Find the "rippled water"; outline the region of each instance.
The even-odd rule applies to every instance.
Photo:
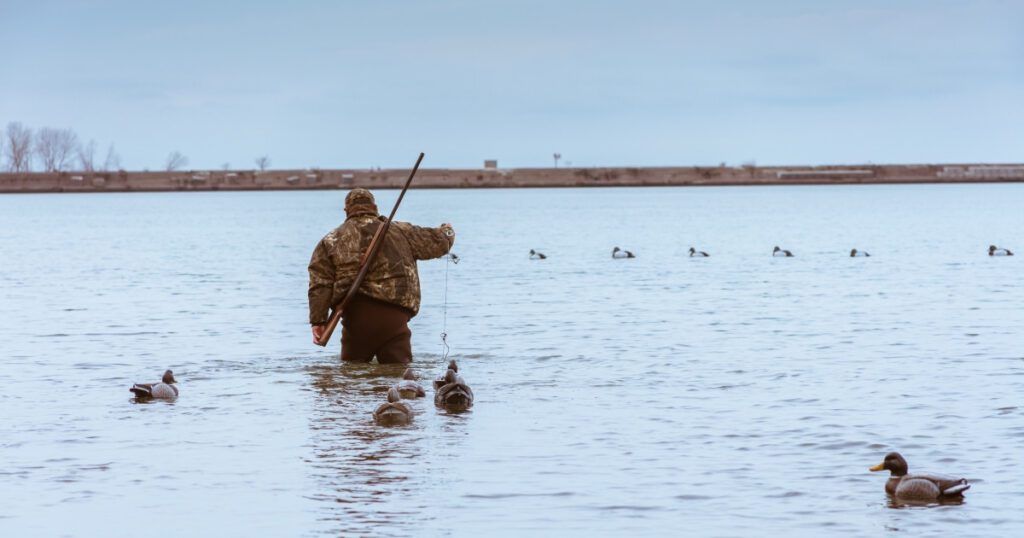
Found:
[[[1024,402],[1024,310],[1024,185],[439,191],[412,191],[399,218],[425,224],[455,223],[461,263],[423,262],[424,308],[413,324],[415,368],[427,379],[440,370],[445,270],[449,275],[447,329],[453,352],[479,400],[470,414],[444,415],[422,400],[411,428],[377,429],[369,415],[399,371],[388,367],[340,365],[336,341],[327,351],[311,345],[305,310],[306,264],[314,243],[341,219],[342,192],[47,195],[0,197],[0,408],[0,535],[126,535],[165,524],[180,535],[258,532],[263,535],[636,534],[739,536],[764,535],[1015,535],[1024,530]],[[891,508],[883,492],[884,475],[866,471],[891,449],[903,452],[912,468],[963,474],[975,483],[963,505],[907,509]],[[175,370],[183,394],[176,403],[135,404],[126,388],[134,381],[154,381],[166,367]],[[1021,251],[1013,258],[988,258],[989,243]],[[616,245],[638,252],[635,260],[611,260],[608,251]],[[792,260],[770,257],[775,244],[794,251]],[[685,257],[690,245],[712,253],[706,260]],[[543,263],[526,259],[530,247],[550,255]],[[381,207],[390,207],[396,192],[378,192]],[[847,258],[852,247],[871,252],[872,258]]]

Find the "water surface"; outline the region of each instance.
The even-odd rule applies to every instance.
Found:
[[[392,367],[340,365],[336,341],[328,350],[312,346],[306,319],[306,264],[315,242],[341,220],[343,192],[20,195],[0,196],[0,463],[0,533],[6,536],[121,535],[166,521],[180,534],[338,535],[686,534],[716,536],[786,535],[1007,536],[1023,531],[1024,355],[1021,346],[1024,257],[989,258],[989,243],[1024,251],[1024,185],[784,187],[411,191],[398,217],[422,224],[455,223],[461,263],[422,262],[423,310],[413,323],[415,367],[425,379],[440,371],[443,329],[478,399],[472,413],[441,415],[423,400],[413,427],[393,429],[373,427],[370,414],[399,372]],[[901,450],[913,468],[962,474],[976,483],[961,506],[893,509],[883,493],[884,476],[867,472],[889,450]],[[134,381],[154,381],[166,367],[175,370],[183,394],[176,403],[136,404],[127,389]],[[639,254],[635,260],[611,260],[616,244]],[[791,260],[770,257],[775,244],[795,252]],[[705,260],[685,257],[690,245],[713,254]],[[531,247],[549,255],[543,263],[526,259]],[[390,207],[396,192],[381,191],[380,207]],[[871,259],[846,257],[853,247],[872,253]],[[447,327],[442,303],[447,271]]]

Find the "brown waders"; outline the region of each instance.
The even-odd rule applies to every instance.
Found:
[[[369,362],[376,356],[379,363],[408,363],[412,361],[411,342],[411,331],[407,325],[411,317],[409,311],[404,308],[357,294],[346,307],[342,322],[342,346],[341,357],[343,361]]]

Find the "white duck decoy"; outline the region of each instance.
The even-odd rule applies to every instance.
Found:
[[[547,258],[547,256],[541,253],[534,250],[534,249],[530,249],[530,259],[533,260],[543,260]]]
[[[689,253],[689,257],[709,257],[709,254],[703,251],[698,251],[694,248],[690,246]]]
[[[850,253],[850,257],[870,257],[870,254],[864,251],[858,251],[856,248],[852,249]]]
[[[157,383],[135,384],[129,389],[138,399],[152,399],[173,400],[177,398],[179,394],[179,390],[176,386],[176,381],[171,370],[167,370],[163,375],[161,381]]]
[[[793,254],[789,250],[785,250],[775,245],[773,252],[773,257],[793,257]]]
[[[612,255],[612,259],[621,259],[634,258],[636,257],[632,252],[627,250],[623,250],[616,246],[613,248]]]
[[[994,245],[990,245],[988,252],[988,256],[1013,256],[1014,254],[1009,250],[1005,248],[999,248]]]

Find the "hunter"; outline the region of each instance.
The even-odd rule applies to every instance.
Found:
[[[393,222],[379,251],[357,293],[346,307],[342,317],[341,359],[347,361],[370,362],[375,356],[379,363],[408,363],[412,360],[410,319],[418,313],[421,301],[417,261],[438,258],[446,255],[454,242],[455,235],[451,225],[446,223],[436,228],[419,227],[405,222]],[[316,246],[309,264],[309,316],[314,342],[318,341],[325,330],[330,308],[341,302],[359,271],[361,261],[377,229],[386,219],[379,215],[373,195],[367,189],[357,188],[349,192],[345,200],[346,221],[325,236]]]

